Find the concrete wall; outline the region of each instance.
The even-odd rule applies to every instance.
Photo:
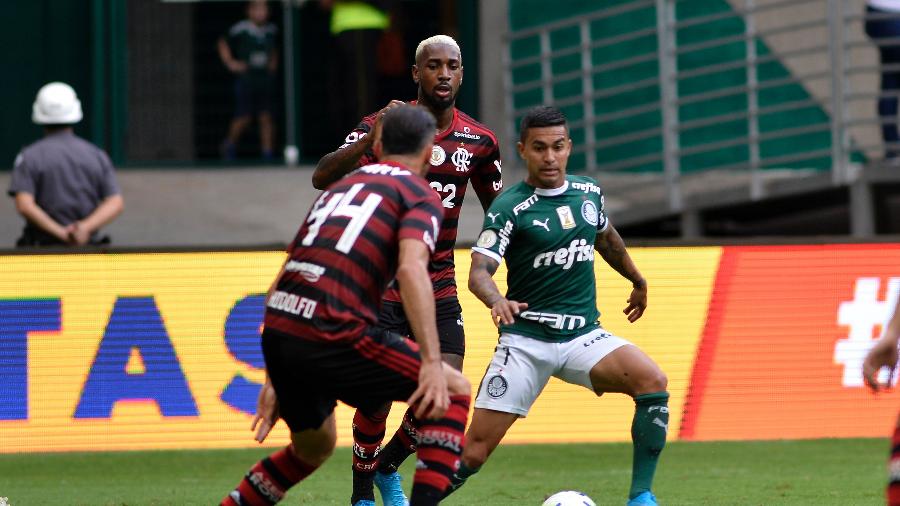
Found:
[[[122,215],[106,229],[116,246],[191,246],[285,244],[292,240],[312,203],[320,193],[311,186],[312,167],[286,168],[247,167],[238,169],[190,170],[119,170],[118,178],[125,201],[125,209]],[[19,236],[24,222],[15,210],[13,200],[7,197],[0,200],[0,248],[12,247]],[[459,241],[473,242],[480,231],[483,212],[476,196],[469,192],[460,218]],[[9,172],[0,174],[0,186],[5,190],[9,185]]]

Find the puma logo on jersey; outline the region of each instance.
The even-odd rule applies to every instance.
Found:
[[[491,220],[493,225],[494,222],[495,224],[495,219],[501,215],[499,213],[495,214],[491,213],[487,213],[487,215]]]
[[[536,219],[533,219],[533,225],[543,227],[548,233],[549,231],[549,218],[544,218],[546,219],[542,222]]]

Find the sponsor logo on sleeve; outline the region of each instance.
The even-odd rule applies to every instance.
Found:
[[[353,144],[367,135],[367,132],[361,132],[351,131],[344,140],[344,144],[341,145],[339,149],[341,149]]]
[[[510,244],[510,237],[515,226],[511,220],[507,220],[503,228],[499,233],[499,241],[498,254],[502,257],[505,253],[506,247]]]

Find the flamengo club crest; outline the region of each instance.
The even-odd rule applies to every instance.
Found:
[[[444,163],[446,159],[446,153],[443,148],[438,145],[434,145],[432,151],[430,161],[431,166],[438,166]]]
[[[455,165],[457,172],[464,172],[468,170],[473,154],[466,150],[464,147],[460,146],[456,150],[451,157],[451,162]]]

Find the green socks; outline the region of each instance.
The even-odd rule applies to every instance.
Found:
[[[443,498],[445,498],[462,486],[468,478],[478,472],[481,468],[479,467],[473,469],[468,467],[461,461],[460,462],[459,469],[452,475],[450,484],[446,490]]]
[[[632,481],[628,499],[632,499],[645,491],[650,491],[660,453],[665,445],[669,419],[669,412],[667,404],[669,397],[668,392],[663,391],[633,397],[636,405],[631,431],[634,451],[633,456]]]
[[[650,491],[659,456],[665,445],[669,419],[669,412],[667,404],[669,397],[668,392],[664,391],[636,396],[634,399],[636,407],[631,430],[634,450],[631,487],[628,499],[632,499],[645,491]],[[448,496],[462,486],[468,478],[478,472],[480,468],[470,468],[461,462],[459,468],[453,475],[444,497]]]

